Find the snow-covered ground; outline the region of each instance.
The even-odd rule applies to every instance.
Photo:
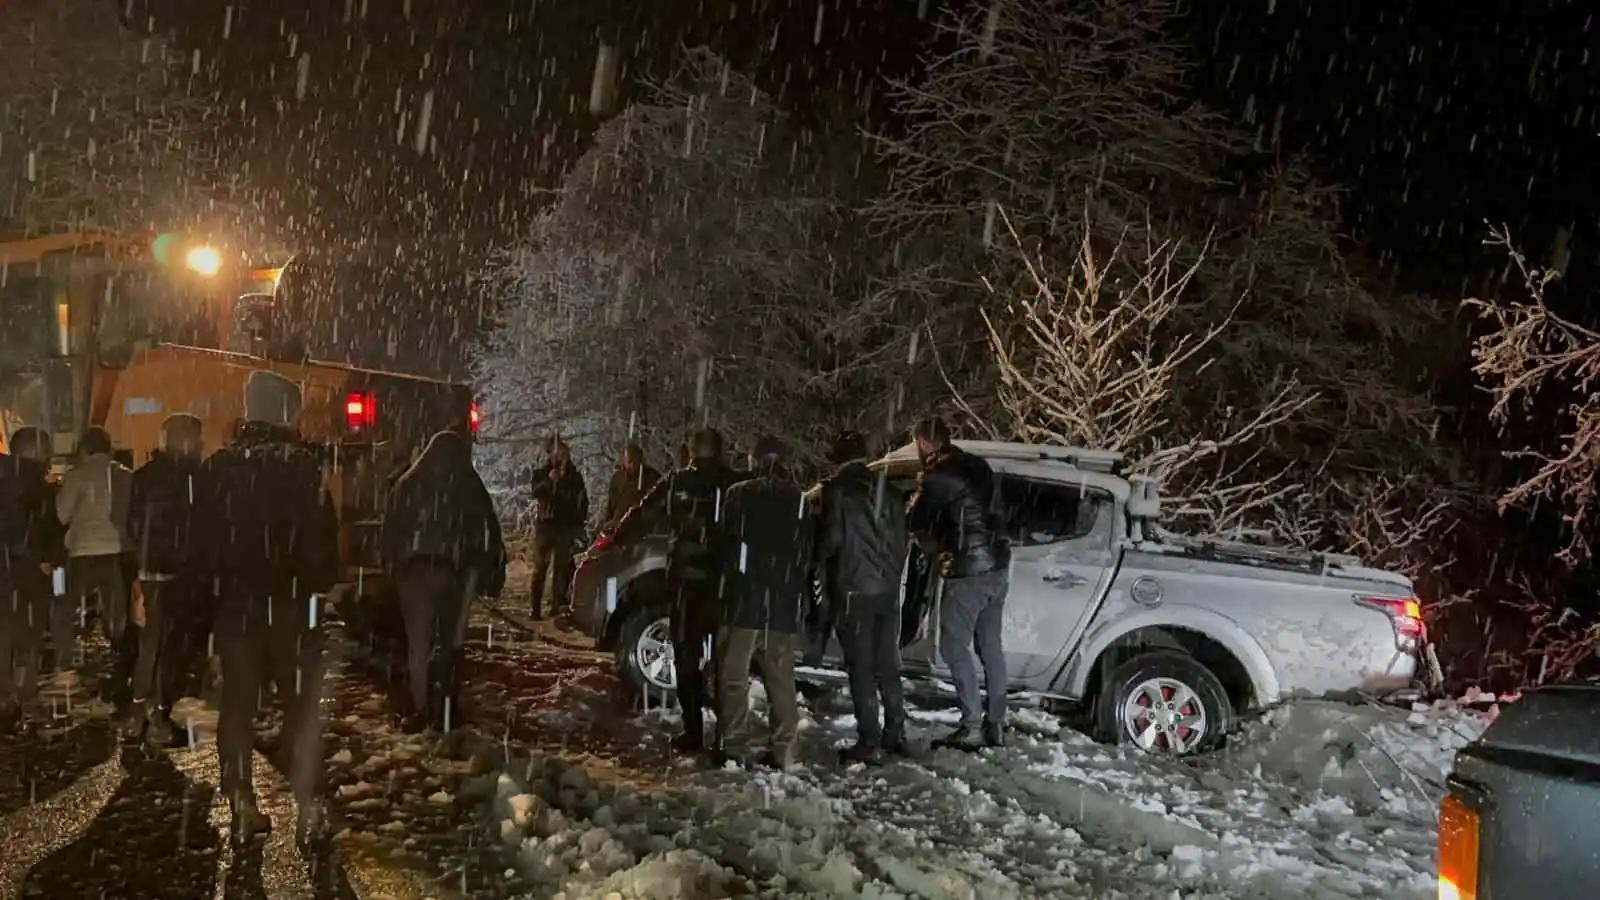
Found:
[[[496,743],[481,752],[502,754],[502,770],[464,784],[461,799],[492,805],[495,835],[514,851],[515,869],[504,873],[534,896],[582,900],[713,900],[724,897],[977,899],[1030,897],[1159,898],[1421,898],[1434,896],[1435,807],[1454,751],[1483,731],[1490,715],[1453,704],[1407,710],[1304,701],[1283,706],[1250,723],[1222,754],[1182,763],[1099,745],[1034,711],[1016,715],[1022,734],[1009,747],[972,756],[946,751],[882,767],[838,766],[832,750],[853,740],[854,717],[829,705],[810,715],[803,728],[809,763],[795,772],[700,770],[680,760],[649,787],[626,768]],[[583,728],[611,714],[594,686],[575,683],[529,726],[548,733]],[[665,743],[677,730],[672,714],[654,710],[627,723],[640,744]],[[926,738],[946,728],[950,712],[918,709],[914,719]]]

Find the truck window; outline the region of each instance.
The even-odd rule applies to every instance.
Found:
[[[1000,475],[998,492],[1007,536],[1015,546],[1038,546],[1079,539],[1089,535],[1093,531],[1103,509],[1110,501],[1109,497],[1093,489],[1008,475]]]

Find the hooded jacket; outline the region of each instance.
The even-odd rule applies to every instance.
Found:
[[[35,567],[41,563],[60,564],[62,552],[62,528],[57,520],[52,488],[46,483],[47,470],[43,462],[18,455],[0,454],[0,555],[0,570],[18,563]]]
[[[385,565],[394,570],[411,557],[429,557],[447,560],[460,570],[475,569],[479,574],[478,590],[486,596],[497,596],[504,585],[505,551],[500,525],[490,496],[471,461],[470,448],[459,434],[447,431],[435,434],[413,465],[396,482],[389,495],[380,544]]]
[[[195,458],[156,451],[149,461],[133,473],[128,531],[138,556],[138,566],[142,577],[180,574],[186,569],[192,554],[192,526],[197,501],[205,496],[201,461]]]
[[[222,588],[224,603],[288,590],[300,601],[315,593],[325,593],[339,580],[340,570],[338,519],[330,496],[323,484],[321,459],[288,429],[252,421],[241,428],[235,441],[206,460],[201,469],[205,498],[197,505],[194,532],[197,574]]]
[[[771,475],[763,475],[733,485],[726,493],[723,528],[727,538],[721,547],[723,623],[735,627],[799,635],[809,596],[814,525],[801,488]]]
[[[127,530],[131,492],[132,472],[107,454],[92,454],[63,474],[56,500],[56,510],[59,521],[66,530],[65,549],[69,557],[81,557],[115,555],[133,546]]]
[[[909,544],[904,495],[894,485],[874,474],[863,461],[848,462],[823,484],[820,499],[822,514],[819,558],[822,563],[830,596],[843,603],[852,595],[871,596],[898,596]]]

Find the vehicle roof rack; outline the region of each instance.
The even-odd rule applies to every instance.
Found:
[[[1060,462],[1085,471],[1116,475],[1122,473],[1124,456],[1120,452],[1094,449],[1023,443],[956,439],[952,443],[971,453],[989,459]],[[907,444],[891,452],[890,456],[915,456],[915,444]]]

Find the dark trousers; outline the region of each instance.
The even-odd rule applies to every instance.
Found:
[[[839,631],[847,669],[860,743],[870,746],[892,746],[903,742],[906,722],[899,641],[901,618],[897,594],[873,595],[851,594],[846,597],[840,621]],[[882,723],[878,722],[882,695]]]
[[[724,753],[737,757],[747,753],[750,740],[749,686],[752,663],[759,673],[769,699],[770,746],[776,762],[784,768],[797,762],[797,740],[799,714],[794,673],[795,658],[801,647],[800,635],[764,629],[753,629],[724,626],[718,630],[716,650],[718,721],[718,746]]]
[[[414,712],[426,718],[429,724],[442,729],[447,725],[444,709],[446,698],[450,700],[450,721],[460,722],[460,712],[457,700],[459,657],[465,634],[471,599],[476,591],[476,572],[461,573],[447,560],[431,558],[413,558],[402,566],[396,576],[398,598],[406,633],[409,688]]]
[[[704,710],[711,699],[707,697],[704,662],[715,657],[713,648],[708,648],[717,630],[715,585],[707,579],[679,579],[675,585],[675,599],[671,616],[671,626],[678,702],[682,711],[685,734],[692,739],[703,740],[704,728]]]
[[[6,708],[32,695],[36,688],[42,660],[43,638],[47,620],[50,591],[48,576],[43,574],[36,563],[14,560],[14,570],[0,570],[0,708]]]
[[[188,676],[192,673],[203,650],[204,634],[199,634],[194,622],[197,617],[196,587],[191,580],[179,577],[166,580],[141,580],[138,585],[143,598],[145,622],[138,630],[138,647],[132,675],[132,699],[152,707],[167,708],[183,695]]]
[[[323,634],[311,625],[309,600],[282,589],[269,598],[257,588],[254,594],[226,596],[215,623],[216,644],[221,660],[223,682],[217,736],[224,794],[232,801],[253,799],[251,768],[254,739],[254,719],[269,681],[285,714],[279,747],[294,796],[301,804],[311,799],[317,790],[322,766],[321,727],[318,715],[323,673]]]
[[[535,618],[541,617],[545,608],[546,582],[550,581],[548,594],[551,601],[548,608],[554,613],[566,608],[573,572],[573,545],[577,535],[577,529],[540,523],[534,528],[530,597],[531,611]]]
[[[969,577],[944,579],[940,601],[939,651],[951,673],[964,728],[977,728],[986,721],[993,727],[1003,728],[1006,720],[1007,671],[1002,642],[1003,609],[1009,584],[1002,570]],[[973,657],[974,645],[984,672],[984,704],[980,705],[977,673]]]
[[[67,596],[53,599],[51,609],[51,632],[56,654],[56,671],[72,669],[78,625],[85,619],[93,597],[103,633],[117,655],[112,682],[126,676],[124,659],[132,656],[124,641],[128,609],[127,582],[121,554],[72,557],[67,563]]]

